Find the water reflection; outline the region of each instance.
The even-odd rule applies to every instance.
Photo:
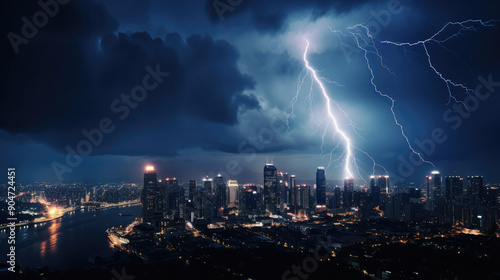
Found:
[[[46,253],[47,241],[43,241],[41,244],[40,249],[40,257],[43,258],[45,257]]]
[[[130,216],[118,216],[125,210],[116,208],[105,211],[77,211],[72,215],[68,215],[55,220],[25,227],[20,227],[17,235],[18,239],[16,243],[16,259],[22,267],[33,267],[46,266],[53,267],[71,264],[87,260],[88,256],[98,254],[106,254],[114,251],[107,237],[106,230],[111,227],[117,227],[121,225],[128,225],[133,221],[134,217]],[[126,209],[127,213],[134,214],[141,214],[141,206],[134,206]],[[0,242],[0,252],[5,252],[8,248],[7,242]],[[8,231],[0,231],[0,241],[4,240],[8,235]],[[0,254],[0,263],[5,262],[7,256],[4,254]]]
[[[56,251],[57,247],[58,237],[60,233],[59,234],[59,230],[61,226],[61,222],[58,220],[54,220],[48,229],[49,235],[49,249],[51,253],[54,253]]]

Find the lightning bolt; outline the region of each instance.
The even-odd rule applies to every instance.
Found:
[[[395,42],[386,40],[380,41],[371,34],[369,28],[362,24],[352,26],[343,31],[330,28],[331,32],[337,35],[339,39],[350,38],[354,41],[356,47],[363,53],[370,76],[370,82],[375,92],[390,101],[390,110],[395,124],[398,128],[410,151],[416,155],[424,162],[434,166],[433,163],[423,158],[420,152],[414,149],[395,111],[396,100],[388,94],[382,91],[376,82],[376,73],[373,68],[375,64],[383,68],[392,77],[397,85],[397,75],[388,66],[379,50],[380,45],[390,45],[402,48],[409,60],[408,53],[414,53],[408,49],[415,47],[421,47],[425,55],[429,68],[446,84],[449,98],[447,105],[452,101],[468,107],[453,94],[453,90],[460,90],[469,95],[476,92],[465,84],[454,81],[438,70],[429,51],[429,46],[435,45],[453,54],[463,63],[455,52],[447,48],[444,44],[454,38],[463,36],[465,31],[478,31],[478,26],[485,27],[494,27],[493,23],[498,20],[483,21],[473,19],[459,22],[448,22],[437,32],[427,39],[414,42]],[[297,80],[297,90],[288,109],[291,111],[286,118],[287,128],[291,128],[289,120],[293,118],[294,108],[299,99],[305,80],[309,77],[311,81],[308,98],[310,114],[313,115],[312,104],[313,85],[317,85],[321,92],[328,115],[317,124],[316,133],[322,124],[326,123],[323,130],[321,149],[323,157],[329,157],[330,161],[327,168],[333,165],[338,166],[343,165],[344,174],[346,178],[353,178],[355,173],[361,178],[361,169],[357,164],[357,160],[354,150],[358,151],[372,161],[374,175],[378,166],[388,174],[387,170],[376,162],[368,153],[355,146],[347,133],[343,128],[347,124],[341,124],[333,112],[343,114],[349,122],[348,126],[352,127],[354,132],[358,134],[357,130],[360,129],[349,117],[336,101],[330,97],[325,87],[324,82],[333,84],[337,86],[344,86],[319,76],[318,71],[311,66],[308,57],[310,42],[304,38],[307,44],[303,54],[304,67]],[[340,140],[330,152],[323,154],[329,127],[333,128],[333,139],[340,138]],[[458,31],[446,36],[445,31],[452,26],[458,27]],[[342,143],[343,151],[335,158],[334,153]],[[375,62],[371,57],[375,57]]]
[[[492,27],[495,20],[485,21],[472,19],[460,22],[449,22],[443,26],[440,30],[427,39],[414,42],[395,42],[386,40],[380,41],[373,36],[365,25],[359,24],[352,26],[343,31],[330,29],[340,39],[348,37],[352,38],[355,43],[355,47],[362,51],[369,71],[371,76],[370,82],[375,92],[381,96],[389,100],[391,105],[390,109],[395,124],[399,127],[401,134],[408,146],[408,148],[424,162],[435,166],[432,162],[424,159],[421,154],[414,149],[407,135],[403,126],[399,121],[395,110],[396,100],[389,95],[380,90],[375,81],[375,73],[372,66],[374,62],[370,60],[369,55],[375,56],[378,64],[394,77],[395,83],[397,78],[395,73],[384,63],[384,58],[380,53],[377,44],[391,45],[404,48],[405,54],[409,52],[407,48],[421,46],[423,49],[427,58],[427,62],[432,71],[446,84],[449,98],[447,105],[452,101],[462,104],[466,108],[466,104],[453,95],[452,89],[458,89],[469,95],[476,92],[472,89],[467,87],[464,83],[456,82],[442,74],[436,67],[434,63],[428,48],[431,44],[436,45],[442,48],[458,57],[455,52],[445,47],[443,44],[454,38],[464,35],[464,31],[478,31],[475,25],[486,27]],[[451,26],[459,26],[458,31],[447,36],[443,36],[444,32]]]
[[[456,88],[463,91],[468,95],[475,92],[473,89],[469,88],[463,83],[456,82],[447,77],[438,70],[433,62],[431,55],[428,48],[430,44],[434,44],[456,55],[456,53],[442,45],[452,39],[464,35],[463,31],[479,31],[474,24],[484,27],[495,27],[492,23],[498,20],[491,20],[487,21],[470,19],[460,22],[448,22],[437,32],[427,39],[411,43],[407,42],[380,41],[380,43],[392,45],[400,47],[410,47],[421,46],[424,50],[427,57],[428,65],[439,78],[446,84],[449,96],[447,105],[453,100],[457,103],[462,104],[468,111],[468,108],[466,104],[453,95],[452,88]],[[457,26],[460,28],[454,33],[441,39],[437,39],[451,26]]]
[[[345,154],[344,167],[344,171],[346,178],[353,178],[353,173],[351,170],[351,163],[355,162],[355,158],[352,152],[352,148],[351,141],[347,134],[341,129],[337,120],[332,111],[332,104],[334,102],[329,96],[320,78],[318,77],[317,72],[310,64],[307,57],[308,52],[310,44],[308,40],[304,38],[307,43],[303,56],[303,59],[305,67],[312,78],[319,87],[326,104],[326,108],[328,113],[328,117],[329,121],[333,124],[335,131],[334,138],[336,134],[340,135],[345,147],[343,154]]]
[[[338,83],[319,76],[317,70],[312,67],[308,59],[308,55],[310,43],[306,38],[303,39],[307,42],[303,55],[304,70],[299,75],[298,80],[297,91],[290,105],[291,111],[289,118],[293,113],[293,108],[298,100],[301,89],[306,77],[311,76],[311,84],[308,99],[311,103],[313,90],[313,84],[319,87],[327,112],[327,116],[320,123],[318,127],[326,121],[322,137],[322,151],[328,131],[328,127],[332,126],[334,131],[332,136],[334,140],[337,136],[341,139],[332,150],[324,156],[329,156],[330,160],[328,167],[335,163],[343,165],[344,176],[347,178],[353,178],[355,174],[362,178],[360,167],[357,164],[356,154],[352,150],[358,150],[372,160],[373,164],[373,174],[377,165],[385,170],[382,166],[378,165],[375,161],[369,154],[355,146],[352,142],[347,133],[342,127],[343,126],[337,119],[334,113],[334,108],[349,120],[349,124],[354,130],[359,129],[337,102],[330,97],[325,87],[324,82],[334,84],[338,86],[343,86]],[[343,146],[343,152],[336,158],[334,158],[334,153],[339,147],[342,142]]]

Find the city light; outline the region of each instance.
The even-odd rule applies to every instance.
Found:
[[[146,169],[146,171],[154,171],[155,170],[154,166],[147,166]]]

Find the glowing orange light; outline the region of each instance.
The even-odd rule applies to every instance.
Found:
[[[146,169],[146,171],[154,171],[154,166],[147,166]]]

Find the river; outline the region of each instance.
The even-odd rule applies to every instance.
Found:
[[[61,218],[48,222],[40,224],[30,224],[16,229],[16,260],[17,264],[24,268],[28,266],[32,268],[45,266],[54,267],[70,265],[76,263],[87,260],[89,256],[96,255],[108,255],[112,254],[114,250],[107,238],[105,231],[109,227],[125,226],[131,223],[136,218],[133,216],[120,216],[119,213],[131,215],[140,215],[142,206],[132,206],[111,208],[100,210],[78,210],[74,212],[67,213]],[[7,259],[8,248],[7,239],[9,233],[8,229],[0,230],[0,263],[5,263]]]

